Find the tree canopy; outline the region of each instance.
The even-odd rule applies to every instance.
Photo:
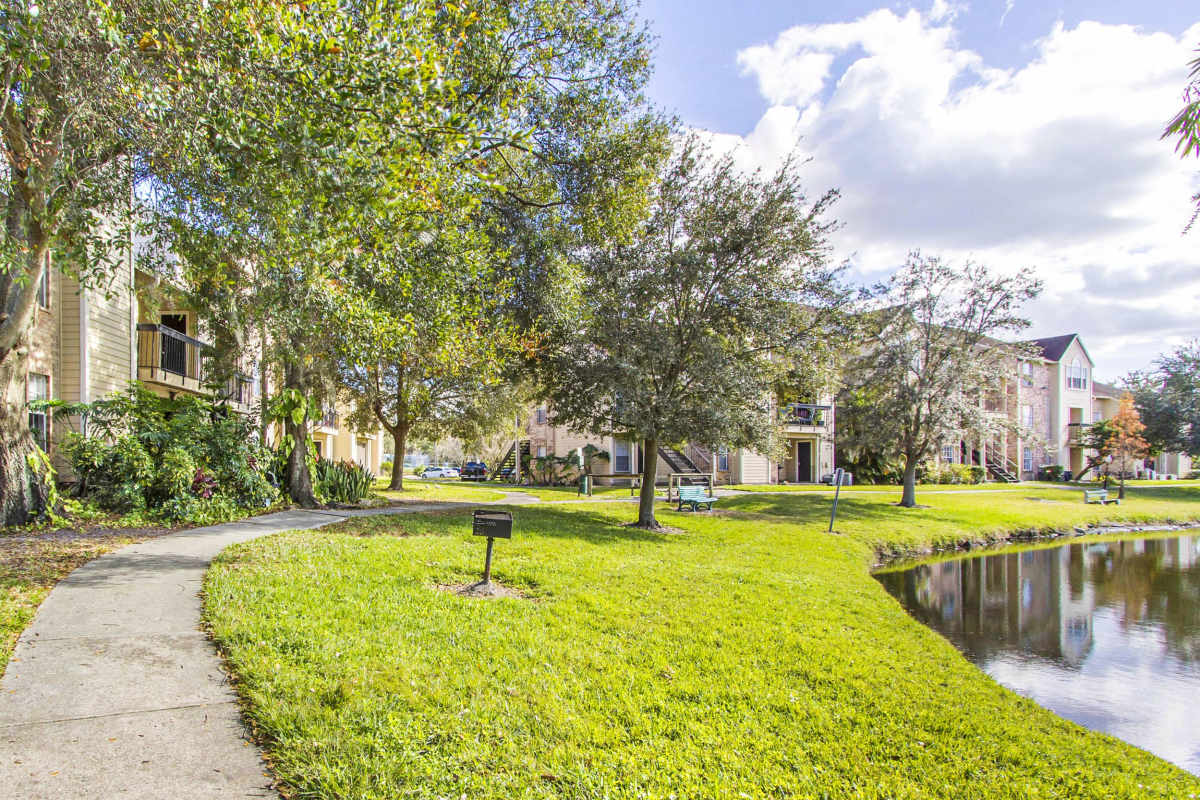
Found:
[[[945,441],[973,434],[985,439],[1000,431],[998,426],[1007,424],[1003,415],[989,413],[988,403],[994,400],[1019,357],[1031,355],[996,338],[1021,331],[1030,323],[1020,315],[1020,306],[1040,293],[1041,283],[1026,269],[1011,275],[996,275],[983,265],[971,262],[958,265],[913,251],[904,266],[887,281],[875,287],[875,309],[864,316],[864,342],[848,363],[845,390],[870,400],[845,406],[840,415],[852,414],[851,426],[875,442],[874,450],[904,460],[902,506],[915,506],[916,469]]]
[[[824,217],[837,194],[830,192],[811,201],[800,184],[800,163],[790,159],[773,175],[741,173],[730,158],[713,156],[695,136],[677,140],[649,193],[648,214],[635,225],[629,238],[596,241],[578,255],[571,297],[564,297],[545,348],[539,355],[539,373],[551,400],[554,422],[582,432],[628,436],[643,443],[642,488],[638,524],[654,528],[654,484],[658,446],[689,441],[705,445],[752,446],[767,450],[773,446],[772,385],[785,367],[786,352],[820,336],[820,322],[845,300],[837,268],[829,266],[826,236],[833,223]]]

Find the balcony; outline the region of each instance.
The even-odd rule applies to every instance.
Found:
[[[160,324],[140,323],[137,327],[138,352],[137,371],[139,380],[197,394],[203,393],[201,380],[202,358],[211,345]]]
[[[831,410],[831,406],[799,403],[789,403],[779,407],[779,418],[787,427],[822,428],[826,425],[826,412]]]
[[[241,413],[249,413],[258,397],[258,385],[254,377],[243,372],[238,372],[226,382],[223,394],[230,407]]]
[[[1085,446],[1088,433],[1092,425],[1087,423],[1077,422],[1067,424],[1067,439],[1070,447],[1080,447]]]

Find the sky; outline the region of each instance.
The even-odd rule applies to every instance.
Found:
[[[971,259],[1004,273],[1031,266],[1046,285],[1041,296],[1027,307],[1030,337],[1078,332],[1096,363],[1096,378],[1110,381],[1147,366],[1157,355],[1200,335],[1200,230],[1183,235],[1200,182],[1200,160],[1180,160],[1159,134],[1180,106],[1191,60],[1200,46],[1200,8],[1185,0],[1058,2],[1043,0],[991,0],[902,3],[789,0],[642,0],[642,11],[658,41],[655,71],[647,90],[651,100],[734,156],[743,167],[771,169],[792,152],[808,159],[803,174],[811,197],[836,187],[841,195],[831,214],[841,224],[831,243],[857,283],[873,283],[896,269],[912,249],[958,261]]]

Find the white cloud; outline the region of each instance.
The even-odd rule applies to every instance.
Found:
[[[1010,12],[1013,10],[1015,4],[1015,0],[1006,0],[1004,10],[1000,18],[999,26],[1003,27],[1005,21]]]
[[[958,11],[947,2],[935,2],[929,13],[877,10],[851,22],[793,27],[773,41],[738,53],[743,72],[754,77],[769,107],[752,132],[744,136],[714,135],[716,146],[734,151],[743,166],[772,166],[795,148],[814,159],[807,174],[813,192],[836,185],[844,196],[834,213],[844,223],[836,243],[864,276],[875,277],[892,268],[914,247],[956,258],[972,257],[1001,269],[1036,265],[1048,287],[1033,309],[1036,335],[1078,331],[1085,337],[1103,375],[1113,377],[1142,364],[1167,347],[1200,334],[1193,309],[1200,303],[1199,234],[1179,235],[1191,209],[1187,199],[1200,187],[1196,162],[1180,162],[1159,135],[1164,122],[1177,110],[1200,24],[1179,36],[1087,21],[1069,29],[1059,24],[1033,45],[1034,59],[1019,69],[990,68],[978,54],[961,46],[953,23]]]

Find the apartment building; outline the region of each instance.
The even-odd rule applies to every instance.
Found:
[[[127,256],[106,286],[86,287],[54,267],[48,268],[38,291],[38,305],[32,331],[26,386],[27,399],[59,399],[70,402],[90,402],[123,390],[135,379],[160,396],[199,395],[210,391],[205,384],[205,365],[211,347],[204,339],[203,323],[198,314],[178,301],[178,293],[158,278],[136,268],[133,258]],[[382,459],[383,431],[362,433],[341,425],[337,414],[328,414],[314,433],[314,440],[325,457],[358,461],[379,474]],[[253,359],[247,359],[219,393],[232,409],[239,413],[251,413],[270,384]],[[71,477],[56,451],[55,443],[78,423],[55,421],[48,414],[30,412],[30,424],[36,439],[51,455],[64,480]]]
[[[666,483],[672,474],[707,476],[716,485],[744,484],[814,483],[828,477],[834,470],[835,409],[831,397],[821,397],[821,404],[777,399],[771,411],[778,415],[784,440],[784,457],[780,461],[746,448],[711,448],[691,443],[678,447],[660,445],[657,469],[658,482]],[[642,441],[629,436],[615,435],[602,437],[578,433],[550,423],[550,407],[543,405],[532,414],[524,427],[523,445],[531,458],[550,456],[562,458],[579,448],[590,444],[609,455],[608,461],[598,461],[593,470],[605,482],[623,482],[640,475],[644,457]]]
[[[1014,429],[985,441],[962,440],[944,443],[938,458],[942,463],[965,463],[986,467],[991,477],[1003,479],[1008,475],[1025,480],[1034,480],[1043,467],[1057,465],[1077,476],[1087,467],[1089,451],[1084,447],[1088,428],[1096,422],[1112,418],[1116,414],[1122,392],[1118,387],[1095,380],[1095,362],[1077,333],[1034,339],[1029,341],[1037,355],[1013,362],[1012,375],[999,394],[986,400],[990,412],[1006,416]],[[1141,467],[1140,471],[1183,476],[1191,470],[1191,460],[1184,454],[1161,454]]]

